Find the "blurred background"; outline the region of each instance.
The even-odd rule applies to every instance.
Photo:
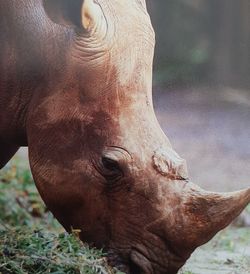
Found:
[[[250,79],[249,75],[250,69],[250,2],[247,0],[222,0],[218,1],[214,0],[148,0],[148,7],[156,33],[156,37],[157,43],[156,47],[155,70],[155,83],[166,86],[177,85],[196,85],[205,83],[209,85],[218,84],[230,86],[236,88],[250,88]]]

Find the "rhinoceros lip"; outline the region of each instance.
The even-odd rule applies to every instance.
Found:
[[[109,265],[112,266],[125,273],[130,273],[127,256],[124,256],[127,258],[124,258],[118,250],[112,248],[107,250],[107,257]]]
[[[153,273],[153,269],[150,261],[147,257],[142,250],[132,247],[134,248],[126,250],[126,253],[128,254],[122,255],[121,251],[110,249],[108,250],[107,255],[109,265],[110,265],[123,272],[129,274],[138,274],[149,273]]]

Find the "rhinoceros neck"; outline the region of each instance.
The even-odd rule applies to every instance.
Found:
[[[6,139],[10,141],[18,143],[18,145],[27,145],[26,130],[26,118],[29,111],[30,104],[34,98],[48,89],[48,86],[53,86],[53,81],[56,81],[57,77],[63,70],[65,66],[67,49],[69,44],[71,35],[70,31],[49,21],[45,14],[41,0],[28,0],[24,1],[16,0],[10,1],[1,1],[0,6],[0,106],[0,139]]]

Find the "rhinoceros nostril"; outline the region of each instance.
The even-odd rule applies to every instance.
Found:
[[[141,270],[139,266],[136,264],[135,263],[131,258],[129,261],[129,270],[131,274],[133,273],[134,274],[141,274]]]
[[[130,270],[130,266],[128,261],[128,257],[126,256],[125,255],[126,259],[118,252],[112,249],[105,250],[105,248],[104,247],[104,251],[106,251],[107,255],[107,260],[109,265],[115,268],[123,273],[131,273]]]

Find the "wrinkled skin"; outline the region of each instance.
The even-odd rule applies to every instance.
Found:
[[[195,248],[211,239],[217,232],[229,224],[243,209],[250,202],[250,189],[229,194],[207,193],[189,181],[185,163],[174,151],[155,118],[151,96],[152,76],[152,64],[154,48],[154,35],[144,0],[74,0],[0,0],[0,167],[4,166],[20,146],[28,146],[31,169],[38,189],[46,204],[68,232],[73,228],[81,230],[81,239],[98,247],[104,247],[109,253],[110,263],[118,266],[128,273],[140,273],[171,274],[176,273],[189,257]]]

